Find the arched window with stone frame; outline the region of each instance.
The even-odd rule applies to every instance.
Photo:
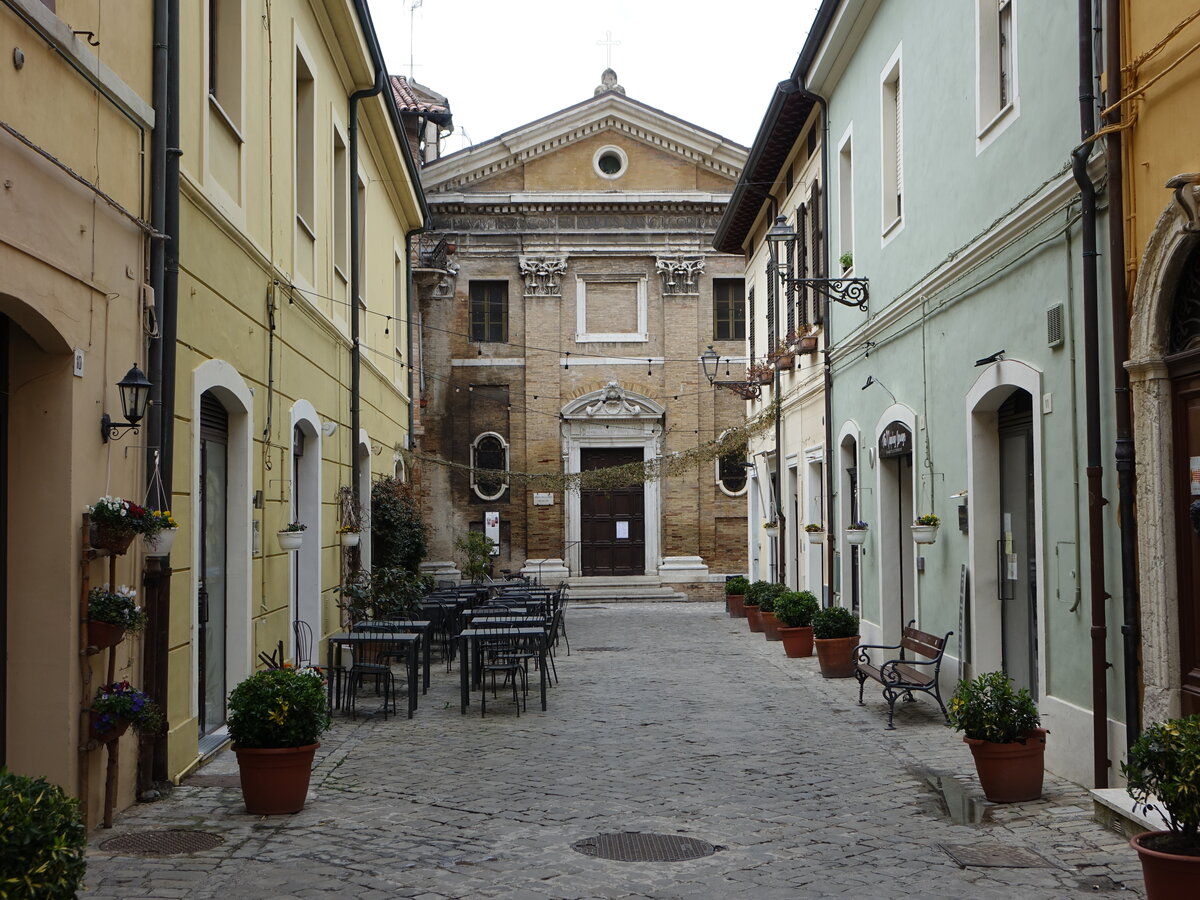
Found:
[[[472,444],[471,463],[471,488],[481,500],[498,500],[507,489],[508,483],[507,476],[500,474],[508,472],[509,464],[508,444],[502,436],[494,432],[484,432],[477,436]]]
[[[744,495],[748,486],[748,478],[745,465],[746,459],[745,452],[740,450],[719,455],[714,461],[716,482],[718,486],[726,495],[734,497]]]

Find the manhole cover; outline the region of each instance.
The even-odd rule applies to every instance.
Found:
[[[577,652],[615,652],[627,650],[629,648],[612,646],[602,646],[598,647],[586,647],[576,648]]]
[[[201,831],[167,830],[122,835],[109,839],[100,845],[100,849],[106,852],[150,856],[166,856],[193,853],[212,849],[223,843],[223,839],[217,835]]]
[[[671,862],[695,859],[713,855],[717,848],[713,845],[697,839],[673,835],[626,832],[599,835],[579,841],[572,845],[572,849],[585,855],[611,860],[645,862]]]
[[[183,782],[184,786],[199,787],[240,788],[240,775],[211,775],[197,774],[189,777]]]
[[[1023,868],[1052,867],[1050,863],[1033,851],[1024,848],[998,844],[980,844],[962,845],[942,844],[942,849],[961,867],[990,867]]]

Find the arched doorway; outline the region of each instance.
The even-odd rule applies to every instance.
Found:
[[[903,421],[893,420],[883,428],[878,439],[879,520],[880,625],[885,636],[897,635],[907,622],[917,617],[915,585],[915,546],[910,528],[915,517],[914,506],[913,437],[911,428]]]
[[[321,474],[322,460],[321,421],[312,405],[304,401],[298,401],[293,408],[291,439],[291,505],[290,520],[306,525],[300,549],[291,553],[291,622],[304,621],[315,635],[324,635],[321,604]],[[293,650],[294,657],[294,628],[289,627]]]
[[[200,455],[198,506],[200,515],[197,608],[198,633],[196,638],[198,683],[197,693],[199,741],[203,753],[208,739],[224,726],[226,719],[228,645],[229,475],[229,415],[215,392],[210,390],[201,394],[199,423]]]

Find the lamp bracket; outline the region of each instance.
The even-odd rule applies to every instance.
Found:
[[[128,423],[114,422],[109,415],[106,413],[101,416],[100,426],[102,441],[106,444],[110,439],[117,440],[122,436],[122,430],[132,430],[133,434],[140,434],[140,425]]]
[[[740,396],[745,400],[753,400],[758,399],[761,395],[761,388],[759,384],[753,382],[741,381],[712,381],[713,387],[722,387],[727,389]]]
[[[865,278],[828,279],[824,278],[790,278],[784,274],[783,279],[788,287],[803,289],[812,289],[815,293],[840,304],[858,309],[865,312],[868,308],[869,294],[869,280]]]

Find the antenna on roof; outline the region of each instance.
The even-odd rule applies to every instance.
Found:
[[[413,45],[414,41],[414,32],[415,10],[423,5],[423,0],[411,0],[410,13],[410,82],[414,79]]]

